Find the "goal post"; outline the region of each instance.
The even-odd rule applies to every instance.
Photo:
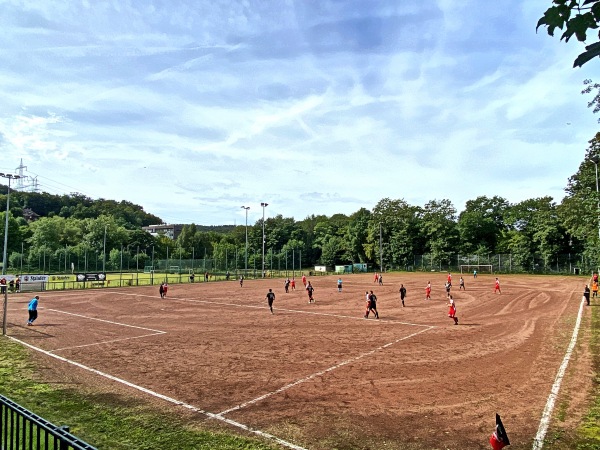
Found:
[[[466,265],[460,265],[460,272],[461,274],[468,273],[472,273],[476,270],[478,274],[481,273],[486,273],[493,274],[493,265],[489,264],[468,264]]]

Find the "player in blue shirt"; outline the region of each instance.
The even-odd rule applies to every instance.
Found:
[[[29,302],[28,307],[29,318],[28,321],[28,326],[32,326],[34,321],[37,319],[38,314],[37,310],[39,298],[38,294]]]

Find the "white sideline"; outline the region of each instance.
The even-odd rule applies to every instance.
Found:
[[[543,446],[546,433],[548,429],[555,402],[559,392],[561,384],[573,350],[576,344],[584,307],[585,298],[582,298],[576,322],[571,340],[561,365],[558,371],[544,410],[542,416],[536,436],[533,445],[533,450],[540,450]]]
[[[160,330],[152,329],[145,327],[137,326],[108,320],[104,319],[96,318],[79,314],[63,311],[49,308],[46,310],[64,314],[84,318],[86,319],[98,321],[121,326],[149,331],[159,334],[163,334],[167,332],[165,332]]]
[[[34,346],[13,337],[7,336],[10,339],[34,350],[51,357],[104,377],[163,400],[185,408],[195,412],[203,414],[211,418],[219,420],[252,433],[268,439],[273,440],[286,447],[296,450],[308,450],[301,447],[281,439],[273,435],[257,430],[251,428],[245,425],[212,413],[207,412],[189,404],[185,403],[134,384],[122,379],[100,371]]]
[[[60,348],[53,350],[49,352],[56,352],[78,348],[93,346],[129,340],[165,334],[165,331],[157,330],[144,327],[136,326],[108,320],[96,318],[74,313],[52,309],[47,310],[59,313],[97,321],[125,327],[133,328],[152,332],[152,333],[136,336],[124,338],[113,339],[105,341],[99,341],[94,343]]]
[[[53,353],[57,351],[78,347],[63,348],[47,351],[10,336],[8,338],[23,345],[46,355],[122,384],[168,402],[215,419],[257,435],[274,441],[285,447],[295,450],[308,450],[270,434],[250,427],[246,425],[224,417],[225,414],[236,411],[301,384],[351,363],[359,360],[402,341],[435,328],[431,326],[397,321],[377,321],[377,323],[400,324],[425,328],[385,344],[366,352],[284,386],[276,390],[263,395],[216,414],[208,412],[194,406],[156,392],[114,376]],[[167,333],[163,331],[120,323],[103,319],[94,318],[78,314],[52,309],[47,310],[117,325],[140,329],[154,332],[146,336]],[[263,306],[245,305],[190,299],[183,299],[173,298],[173,300],[188,302],[209,303],[247,308],[264,308]],[[364,321],[363,317],[359,319],[357,317],[298,310],[278,309],[282,311],[354,319]],[[113,342],[133,338],[125,338],[101,343]],[[140,295],[120,293],[124,295]]]

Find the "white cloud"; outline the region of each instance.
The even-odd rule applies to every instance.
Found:
[[[549,194],[559,200],[567,177],[575,172],[598,123],[580,93],[583,78],[593,78],[594,61],[575,71],[570,66],[582,47],[534,32],[538,18],[548,6],[546,1],[501,0],[493,4],[444,0],[417,2],[305,2],[289,0],[275,5],[262,2],[131,2],[45,2],[25,5],[18,1],[5,2],[0,24],[4,31],[3,72],[0,76],[0,144],[3,170],[8,170],[22,159],[32,172],[40,175],[41,187],[57,194],[77,190],[89,196],[131,200],[169,221],[218,224],[240,219],[239,205],[269,201],[268,213],[303,218],[310,214],[350,213],[374,206],[382,197],[401,198],[420,206],[433,199],[448,198],[460,209],[466,200],[482,195],[500,195],[514,202]],[[251,209],[250,221],[260,215],[259,207]]]

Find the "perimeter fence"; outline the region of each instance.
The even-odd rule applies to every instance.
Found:
[[[239,282],[241,278],[245,280],[258,279],[262,278],[260,271],[249,270],[219,271],[206,271],[202,273],[187,272],[179,267],[172,266],[167,270],[161,271],[149,268],[145,271],[125,272],[108,272],[61,274],[19,274],[19,285],[15,283],[16,275],[8,275],[11,281],[7,288],[8,293],[23,292],[31,292],[55,290],[68,290],[114,288],[137,286],[157,286],[162,283],[173,284],[187,284],[221,281]],[[282,271],[265,269],[264,278],[287,278],[300,277],[304,274],[308,275],[314,273],[309,270]]]
[[[0,449],[5,450],[21,449],[38,450],[95,450],[97,449],[69,433],[69,428],[64,426],[57,426],[21,406],[4,396],[0,395]]]
[[[396,266],[390,268],[417,271],[442,271],[459,272],[462,266],[492,265],[494,273],[518,273],[541,274],[576,274],[590,273],[598,268],[593,261],[580,255],[563,254],[548,258],[544,258],[538,255],[530,255],[526,257],[509,254],[469,255],[452,255],[442,259],[429,254],[414,256],[413,264],[402,267]]]
[[[65,272],[30,272],[24,271],[19,274],[20,286],[15,283],[17,275],[7,275],[9,284],[7,288],[8,292],[107,288],[108,287],[151,286],[166,283],[176,284],[221,281],[239,281],[242,276],[245,280],[264,278],[284,278],[331,275],[335,273],[333,266],[324,271],[318,270],[314,267],[306,268],[287,267],[276,260],[265,262],[265,270],[263,275],[259,264],[252,264],[245,268],[222,266],[212,259],[166,259],[153,261],[155,265],[133,268],[124,266],[118,271],[78,272],[76,268],[73,273]],[[454,255],[438,258],[431,254],[416,255],[405,264],[395,264],[387,263],[384,257],[384,271],[458,272],[472,270],[480,266],[480,274],[489,271],[483,266],[491,266],[492,273],[565,274],[587,274],[598,270],[595,261],[580,255],[560,255],[550,258],[533,255],[526,257],[508,254],[472,255]],[[379,265],[368,263],[368,272],[381,272]]]

